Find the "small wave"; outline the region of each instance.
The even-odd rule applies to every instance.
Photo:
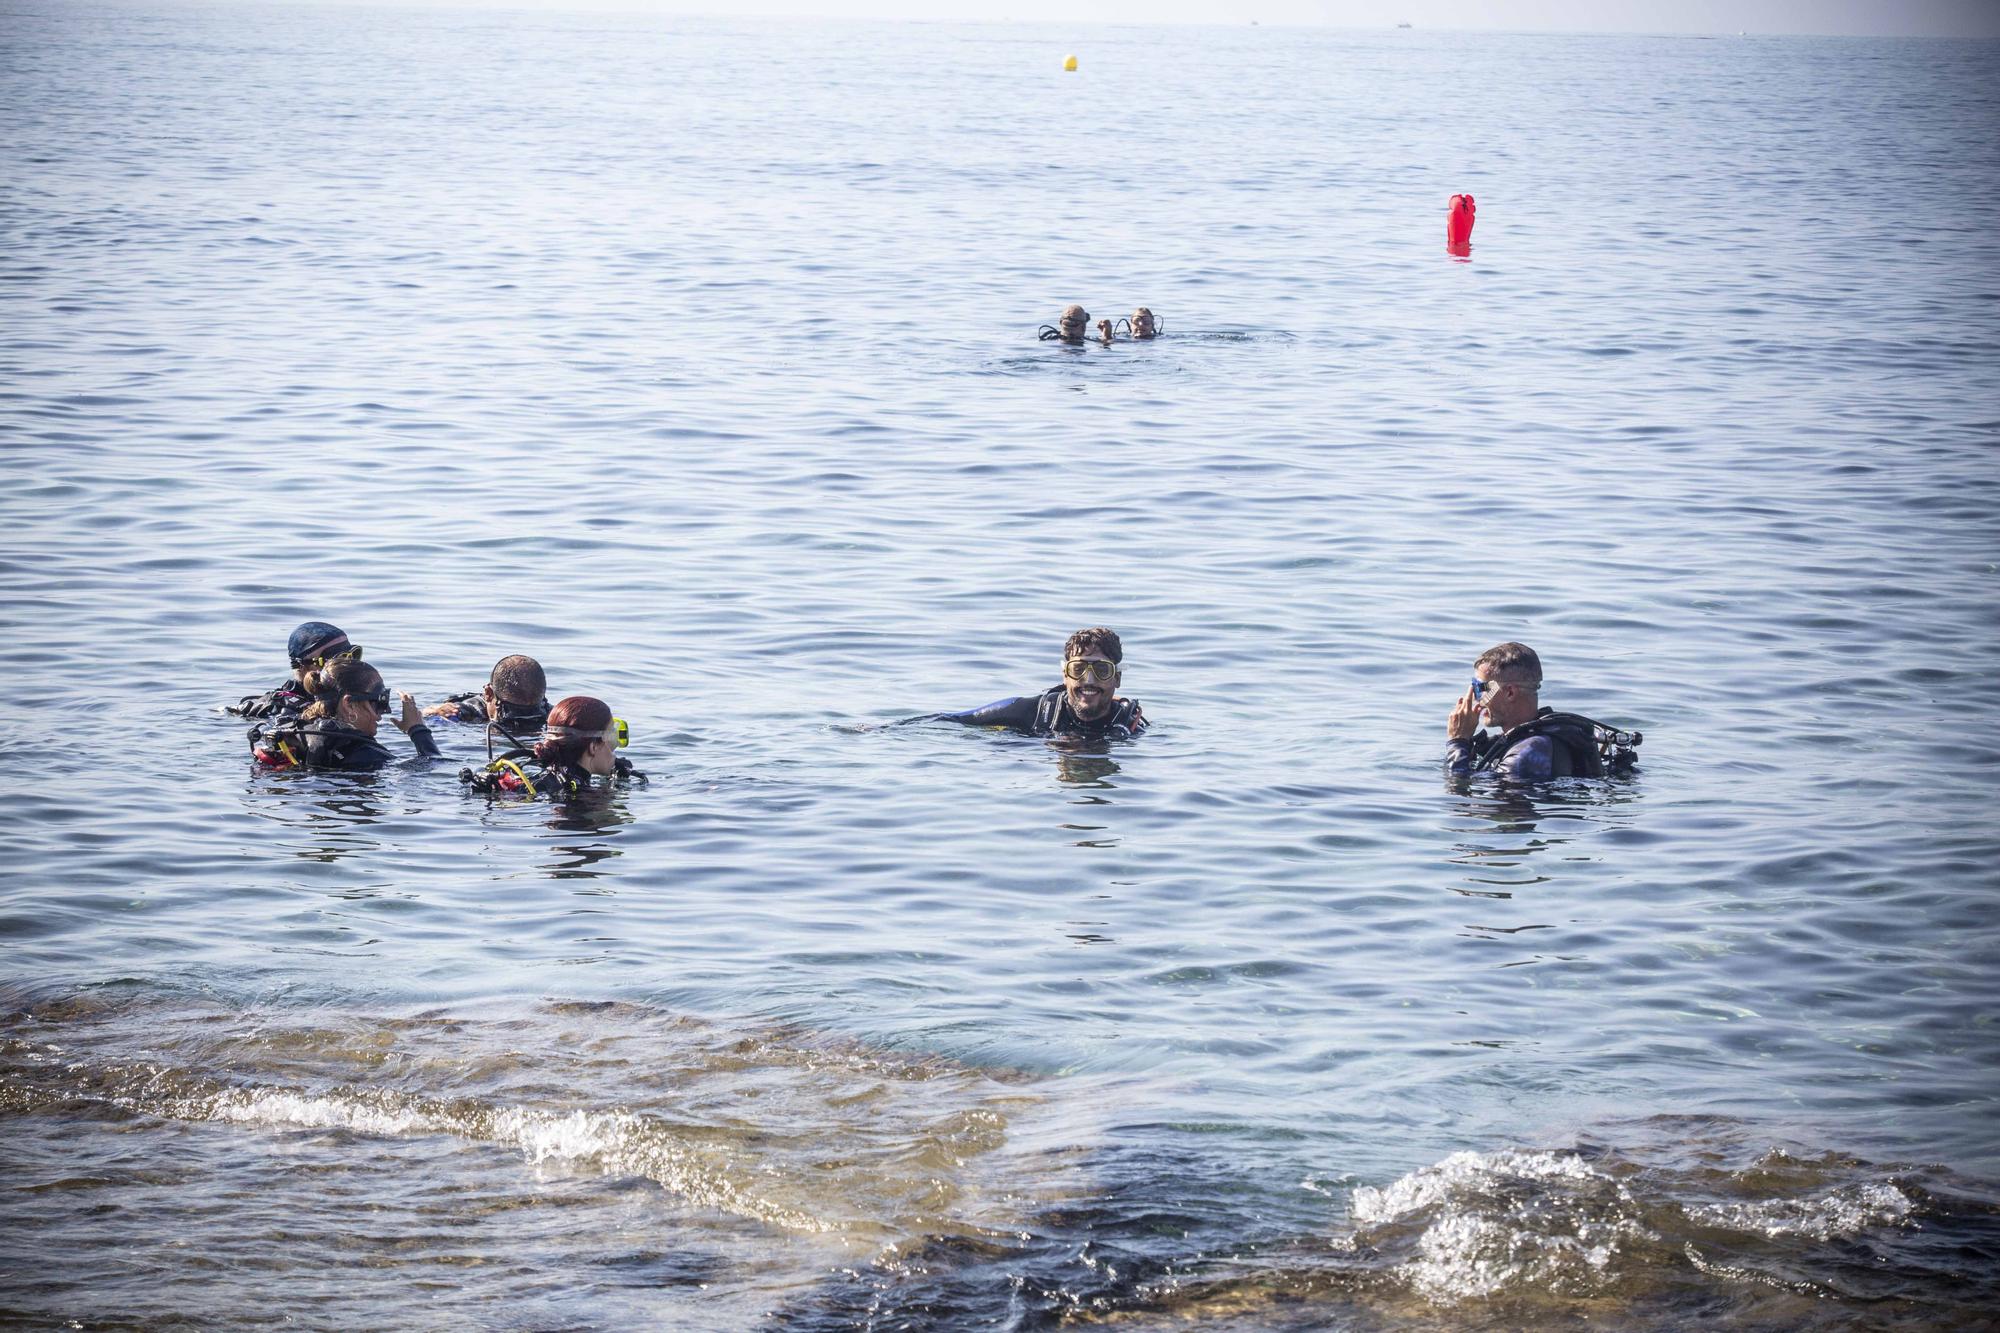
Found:
[[[1759,1234],[1770,1239],[1798,1237],[1821,1241],[1853,1236],[1868,1228],[1907,1221],[1915,1210],[1914,1202],[1893,1184],[1873,1182],[1844,1187],[1815,1197],[1766,1199],[1761,1201],[1695,1206],[1688,1211],[1693,1220],[1719,1228]]]
[[[31,1000],[0,1025],[0,1113],[94,1122],[131,1118],[328,1136],[313,1145],[343,1160],[398,1158],[405,1143],[510,1150],[530,1167],[653,1183],[684,1206],[848,1244],[878,1245],[917,1235],[984,1230],[991,1210],[1013,1217],[1012,1190],[989,1189],[987,1173],[1004,1168],[1011,1113],[1024,1104],[1019,1084],[936,1059],[880,1050],[792,1027],[717,1025],[640,1006],[556,1004],[508,1019],[477,1023],[434,1014],[406,1018],[320,1013],[308,1019],[261,1009],[225,1014],[144,1002],[79,1005],[59,998]],[[590,1034],[587,1051],[576,1049],[577,1022]]]
[[[1435,1303],[1450,1304],[1536,1288],[1564,1295],[1590,1295],[1615,1274],[1620,1255],[1634,1245],[1659,1239],[1640,1219],[1641,1208],[1624,1184],[1572,1152],[1507,1150],[1493,1153],[1460,1152],[1381,1188],[1361,1187],[1354,1191],[1351,1216],[1365,1229],[1394,1230],[1407,1223],[1422,1223],[1410,1256],[1397,1265],[1394,1274],[1418,1294]]]
[[[554,1111],[467,1101],[446,1102],[370,1090],[311,1093],[288,1088],[218,1086],[206,1077],[150,1065],[120,1070],[73,1070],[102,1085],[105,1100],[129,1112],[180,1120],[305,1130],[334,1130],[393,1139],[441,1135],[512,1148],[533,1165],[594,1166],[601,1174],[647,1178],[689,1202],[799,1232],[822,1232],[834,1229],[826,1220],[760,1196],[729,1180],[725,1163],[712,1163],[677,1138],[673,1127],[658,1118],[624,1112]]]
[[[1375,1256],[1390,1279],[1434,1306],[1458,1306],[1472,1301],[1596,1298],[1678,1281],[1677,1274],[1729,1271],[1798,1292],[1818,1292],[1820,1286],[1789,1271],[1803,1256],[1794,1252],[1800,1242],[1852,1241],[1871,1229],[1911,1223],[1922,1210],[1918,1199],[1860,1163],[1836,1158],[1814,1161],[1768,1156],[1740,1171],[1646,1167],[1612,1153],[1518,1149],[1489,1152],[1459,1152],[1380,1187],[1357,1187],[1349,1209],[1355,1231],[1336,1245],[1344,1253]],[[1780,1243],[1779,1278],[1761,1272],[1774,1261],[1768,1243]],[[1773,1179],[1774,1161],[1789,1169],[1781,1185]]]

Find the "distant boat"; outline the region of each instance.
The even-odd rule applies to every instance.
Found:
[[[1413,24],[1406,22],[1401,22],[1396,25],[1399,29],[1410,29]]]

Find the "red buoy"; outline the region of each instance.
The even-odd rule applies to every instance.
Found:
[[[1448,205],[1447,232],[1447,248],[1452,254],[1469,253],[1471,235],[1474,223],[1476,208],[1473,196],[1466,194],[1451,195]]]

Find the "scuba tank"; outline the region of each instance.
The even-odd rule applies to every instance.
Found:
[[[1621,775],[1637,767],[1637,748],[1644,739],[1639,731],[1623,731],[1577,713],[1559,712],[1545,706],[1534,719],[1487,742],[1472,771],[1492,770],[1515,746],[1536,735],[1546,736],[1568,754],[1572,776],[1591,778]]]

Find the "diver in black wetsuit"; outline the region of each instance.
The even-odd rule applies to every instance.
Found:
[[[490,761],[483,770],[461,769],[460,781],[486,794],[510,793],[563,799],[596,787],[594,779],[608,776],[615,783],[634,779],[643,785],[647,779],[615,752],[629,743],[629,727],[603,701],[587,696],[570,696],[549,709],[547,722],[533,745],[511,749]]]
[[[972,710],[931,715],[932,720],[950,721],[972,726],[1003,727],[1032,736],[1074,736],[1094,738],[1132,738],[1149,726],[1138,702],[1115,695],[1122,676],[1122,647],[1118,635],[1108,628],[1094,627],[1075,632],[1065,644],[1064,683],[1039,694],[999,700]]]
[[[489,730],[516,737],[539,732],[547,721],[550,707],[546,694],[546,676],[540,662],[523,654],[503,657],[492,669],[488,683],[478,691],[447,696],[446,701],[425,710],[426,716],[447,718],[461,722],[489,724]]]
[[[347,657],[360,659],[361,647],[351,644],[342,630],[326,622],[309,621],[298,626],[288,638],[288,654],[293,673],[276,687],[260,695],[244,696],[238,704],[225,707],[224,712],[247,718],[277,717],[301,712],[312,703],[312,697],[302,683],[305,673]]]
[[[1489,649],[1475,661],[1471,685],[1448,718],[1447,772],[1455,776],[1490,771],[1518,782],[1537,782],[1564,777],[1600,777],[1627,772],[1638,764],[1634,750],[1643,738],[1638,732],[1621,732],[1589,718],[1539,705],[1542,670],[1537,653],[1523,644],[1509,641]],[[1498,729],[1494,734],[1477,729],[1482,715]]]
[[[308,671],[301,682],[314,700],[303,712],[281,716],[252,727],[248,735],[254,759],[270,768],[308,767],[355,772],[374,771],[393,761],[395,756],[375,739],[380,719],[389,712],[391,695],[375,667],[348,657],[324,668]],[[411,694],[401,694],[401,714],[394,724],[410,737],[421,759],[439,758],[440,752]]]

